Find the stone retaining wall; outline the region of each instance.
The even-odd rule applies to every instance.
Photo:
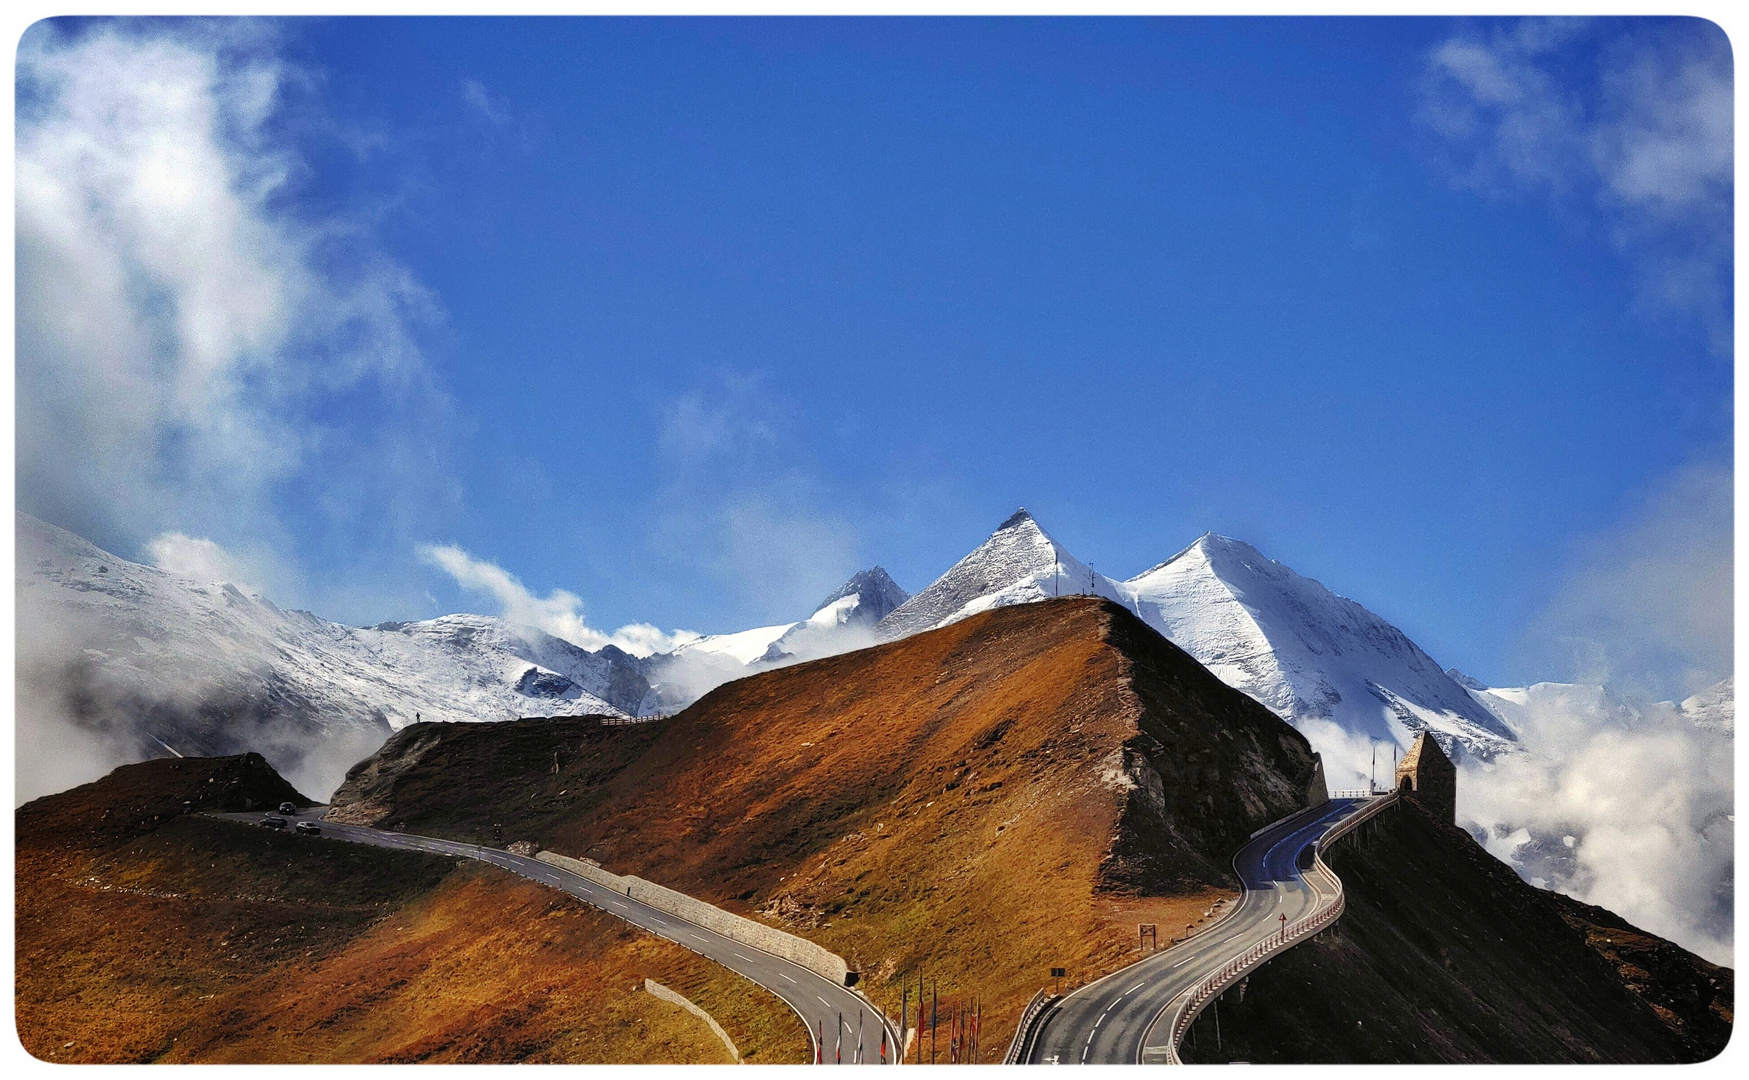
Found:
[[[741,1063],[741,1058],[736,1047],[731,1038],[711,1014],[689,999],[675,991],[646,977],[644,985],[646,991],[659,999],[678,1005],[704,1020],[710,1028],[728,1049],[735,1064]]]
[[[691,896],[631,875],[615,875],[592,862],[541,851],[535,857],[668,913],[712,930],[726,937],[790,961],[840,986],[848,984],[849,968],[843,958],[804,938],[783,932],[712,905]]]

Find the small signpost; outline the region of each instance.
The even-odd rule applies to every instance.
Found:
[[[1061,981],[1066,975],[1066,968],[1062,967],[1052,967],[1050,970],[1051,977],[1056,981],[1056,990],[1060,995],[1061,989]]]
[[[1155,924],[1138,924],[1138,951],[1143,951],[1147,948],[1144,942],[1151,943],[1154,951],[1158,951],[1157,928]]]
[[[1285,914],[1281,914],[1279,917],[1282,925],[1281,934],[1281,940],[1285,945],[1286,937],[1286,924],[1287,920]]]

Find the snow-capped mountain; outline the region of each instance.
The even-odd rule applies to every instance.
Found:
[[[1698,727],[1734,735],[1734,676],[1728,676],[1717,684],[1680,702],[1677,710]]]
[[[880,622],[878,629],[888,639],[929,630],[995,607],[1091,592],[1124,604],[1232,686],[1251,695],[1307,734],[1324,754],[1330,775],[1367,776],[1372,742],[1408,744],[1416,732],[1429,729],[1449,752],[1456,746],[1485,758],[1513,744],[1513,733],[1396,628],[1358,604],[1266,557],[1245,543],[1209,533],[1170,559],[1124,582],[1095,572],[1056,543],[1023,508],[1002,523],[988,540]]]
[[[1730,677],[1680,702],[1636,700],[1598,684],[1544,682],[1522,687],[1489,687],[1456,671],[1449,673],[1468,690],[1472,697],[1512,730],[1517,740],[1557,746],[1579,735],[1611,729],[1643,729],[1653,724],[1679,723],[1727,735],[1734,733],[1734,677]]]
[[[285,610],[232,584],[191,580],[114,556],[66,530],[17,514],[18,705],[22,719],[77,728],[66,736],[96,741],[113,764],[166,753],[209,754],[259,750],[311,794],[325,795],[355,760],[375,749],[389,733],[415,721],[478,721],[530,715],[649,714],[657,705],[642,662],[611,646],[593,653],[532,628],[468,614],[361,629],[333,623],[306,612]],[[21,733],[21,795],[26,753]]]
[[[725,634],[707,635],[682,643],[670,655],[676,657],[713,655],[731,659],[743,665],[779,662],[845,650],[844,641],[867,643],[856,631],[868,631],[909,596],[879,565],[856,574],[827,598],[804,620]]]
[[[1364,607],[1270,559],[1242,541],[1207,533],[1177,555],[1123,583],[1138,614],[1229,684],[1249,694],[1311,736],[1322,722],[1333,723],[1349,736],[1408,744],[1418,731],[1429,730],[1449,753],[1455,744],[1486,758],[1511,746],[1514,733],[1397,628]]]
[[[955,622],[986,610],[1060,596],[1094,592],[1128,604],[1128,598],[1114,582],[1096,574],[1053,540],[1023,507],[1007,518],[985,542],[958,562],[935,581],[880,620],[877,630],[884,639],[896,639]]]

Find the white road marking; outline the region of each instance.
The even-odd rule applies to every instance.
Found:
[[[791,983],[796,985],[796,980],[791,977],[783,972],[779,972],[780,976]]]
[[[1193,957],[1188,957],[1184,960],[1173,966],[1173,970],[1182,967],[1196,957],[1192,956]]]
[[[821,1001],[823,1005],[828,1006],[826,1007],[831,1008],[831,1003],[821,996],[817,995],[817,999]]]
[[[1123,996],[1127,996],[1142,988],[1146,984],[1145,981],[1143,983],[1139,983],[1126,992]]]
[[[750,963],[753,962],[752,959],[743,955],[738,953],[732,954],[737,958]]]

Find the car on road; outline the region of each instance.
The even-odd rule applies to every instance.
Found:
[[[259,824],[265,827],[280,829],[284,828],[288,823],[285,817],[274,814],[267,814],[260,820]]]
[[[313,821],[299,821],[295,827],[296,832],[304,834],[319,834],[321,830],[319,825]]]
[[[278,808],[278,813],[282,815],[295,815],[297,811],[296,806],[291,802],[287,801],[281,803]]]

